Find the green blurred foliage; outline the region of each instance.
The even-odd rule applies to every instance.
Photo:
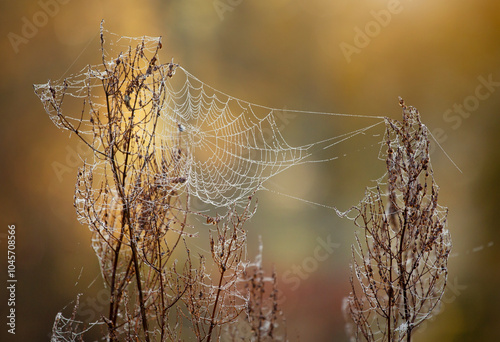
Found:
[[[500,339],[497,324],[500,319],[498,225],[500,156],[498,151],[500,94],[496,85],[485,100],[472,101],[481,76],[500,82],[500,3],[492,0],[468,1],[337,1],[317,0],[235,1],[223,0],[157,1],[40,1],[2,2],[1,7],[1,81],[0,101],[2,105],[0,182],[1,234],[13,223],[17,228],[17,314],[17,333],[13,341],[47,341],[55,315],[84,291],[83,301],[95,299],[102,287],[96,259],[90,246],[90,233],[76,222],[72,199],[77,164],[72,158],[78,142],[54,128],[32,90],[32,84],[63,77],[99,60],[98,43],[99,22],[104,18],[107,30],[127,36],[163,35],[163,61],[173,59],[206,83],[234,96],[269,107],[399,117],[398,95],[419,109],[425,122],[463,173],[459,172],[438,147],[431,156],[441,194],[440,204],[450,207],[449,225],[454,243],[453,256],[450,260],[450,288],[441,314],[414,336],[416,341],[490,341]],[[260,191],[258,213],[249,224],[250,256],[257,253],[258,235],[262,236],[266,264],[275,263],[281,284],[290,340],[345,341],[341,301],[348,292],[348,268],[353,232],[350,222],[336,217],[334,211]],[[378,146],[356,152],[362,147],[370,147],[372,143],[353,138],[334,152],[349,155],[336,161],[292,169],[272,180],[272,188],[313,201],[346,209],[363,197],[363,188],[383,173],[384,163],[377,160]],[[324,119],[284,128],[293,139],[304,140],[343,134],[358,122]],[[311,271],[297,283],[285,275],[308,262],[320,239],[330,237],[338,246],[328,259],[308,266]],[[344,43],[359,49],[347,59],[340,46]],[[12,33],[22,37],[24,29],[30,37],[12,45]],[[467,104],[474,108],[461,115],[453,106]],[[66,173],[58,175],[53,165],[66,165]],[[26,28],[26,23],[39,23],[35,33]],[[8,306],[1,302],[0,311],[4,318]],[[372,32],[364,41],[356,34]],[[6,257],[0,258],[0,264],[5,271]],[[0,336],[7,334],[4,323]]]

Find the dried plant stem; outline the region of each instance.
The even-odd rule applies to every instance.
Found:
[[[218,282],[216,295],[211,317],[209,330],[207,336],[207,342],[211,341],[213,329],[216,325],[216,315],[218,308],[219,301],[221,294],[224,277],[226,270],[224,265],[227,263],[227,259],[228,259],[230,254],[227,254],[226,260],[223,264],[222,269],[220,273],[219,282]],[[228,247],[231,248],[231,246]]]
[[[354,223],[363,231],[364,240],[360,240],[356,234],[356,243],[352,250],[353,260],[351,282],[351,293],[344,303],[344,310],[352,323],[348,323],[348,329],[352,337],[356,339],[363,338],[368,341],[411,341],[414,329],[436,312],[446,285],[448,257],[451,249],[451,241],[446,225],[447,209],[438,205],[438,188],[434,180],[429,155],[429,144],[427,128],[421,123],[418,111],[412,107],[407,107],[401,99],[400,103],[403,109],[403,122],[398,122],[386,119],[386,151],[387,183],[380,182],[376,188],[367,190],[365,198],[356,209],[358,213]],[[383,193],[380,188],[387,185],[387,194]]]

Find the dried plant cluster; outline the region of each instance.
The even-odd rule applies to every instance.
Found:
[[[182,125],[175,125],[168,139],[158,139],[157,131],[164,128],[159,118],[165,114],[169,94],[165,83],[174,75],[177,64],[160,64],[158,54],[162,46],[159,39],[152,49],[144,42],[110,58],[106,55],[104,31],[101,26],[102,65],[98,68],[89,66],[84,79],[68,78],[61,82],[35,86],[35,91],[55,124],[82,139],[93,152],[93,161],[86,161],[78,174],[74,201],[80,223],[87,225],[93,234],[92,245],[98,258],[105,285],[109,292],[109,306],[99,322],[107,341],[178,341],[190,339],[201,341],[220,340],[224,334],[228,339],[261,341],[277,339],[276,332],[281,315],[277,306],[276,276],[264,277],[261,263],[249,263],[246,253],[246,231],[242,228],[257,206],[250,198],[244,210],[231,209],[224,215],[213,218],[190,210],[189,192],[186,186],[189,148],[184,141]],[[83,340],[84,329],[76,320],[74,311],[71,320],[58,315],[53,331],[53,341]],[[199,241],[191,219],[194,215],[213,224],[208,241]],[[74,116],[66,115],[67,101],[80,100],[81,112]],[[194,253],[205,244],[210,253]],[[247,326],[244,333],[235,328]]]
[[[365,198],[356,209],[357,215],[354,222],[362,231],[363,238],[356,235],[356,243],[352,248],[353,259],[351,281],[352,292],[344,302],[344,311],[349,321],[348,330],[353,339],[372,341],[410,341],[415,328],[437,311],[446,285],[447,273],[447,263],[451,247],[449,232],[446,228],[447,210],[438,205],[438,187],[435,182],[429,156],[429,142],[427,128],[421,123],[419,112],[413,107],[407,106],[400,98],[400,104],[403,109],[403,122],[386,119],[386,152],[387,180],[385,184],[380,183],[376,188],[367,190]]]
[[[93,151],[93,160],[85,161],[78,173],[74,202],[79,221],[92,231],[92,245],[98,258],[104,283],[109,292],[109,305],[98,322],[78,322],[78,297],[70,319],[58,314],[54,323],[52,341],[82,341],[87,331],[101,328],[103,339],[110,341],[181,341],[185,340],[264,341],[286,340],[283,317],[278,305],[277,275],[266,276],[262,264],[262,249],[253,263],[247,259],[245,224],[257,208],[250,195],[246,206],[218,208],[224,214],[213,217],[190,208],[190,193],[196,192],[196,181],[190,184],[190,170],[193,166],[192,141],[186,138],[186,129],[171,112],[195,110],[173,104],[172,97],[190,97],[190,93],[169,91],[169,82],[179,65],[172,63],[160,64],[161,40],[145,36],[137,46],[130,45],[120,53],[109,55],[105,48],[105,34],[101,25],[102,65],[88,67],[82,74],[34,87],[53,123],[82,140]],[[366,196],[354,210],[356,225],[362,232],[352,249],[353,258],[350,296],[344,301],[344,311],[350,321],[348,329],[353,339],[372,341],[410,341],[414,330],[426,319],[436,313],[446,285],[447,263],[452,243],[446,225],[447,210],[438,204],[438,190],[430,164],[428,132],[415,108],[406,106],[402,100],[403,122],[386,119],[386,151],[387,179],[366,192]],[[211,227],[206,235],[194,223],[201,218]],[[131,38],[123,37],[109,44],[115,45],[121,40],[135,41]],[[81,108],[76,115],[67,115],[75,108]]]

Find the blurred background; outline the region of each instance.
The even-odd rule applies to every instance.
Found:
[[[47,341],[57,312],[70,312],[76,296],[81,293],[83,319],[90,323],[103,308],[102,282],[87,228],[77,223],[73,203],[75,175],[80,162],[76,153],[88,153],[76,140],[52,125],[31,85],[61,78],[99,60],[99,24],[102,18],[108,31],[127,36],[163,36],[162,62],[173,59],[209,85],[236,97],[274,108],[399,117],[398,95],[419,109],[425,123],[457,166],[437,147],[431,155],[436,180],[440,187],[440,204],[449,207],[449,227],[453,241],[453,253],[449,261],[449,282],[441,313],[416,333],[414,341],[491,341],[500,339],[499,249],[500,239],[497,207],[500,202],[500,133],[500,3],[496,1],[423,0],[379,1],[276,0],[105,1],[21,0],[1,3],[1,92],[0,240],[2,280],[0,341]],[[259,209],[248,225],[250,258],[258,252],[258,238],[262,237],[266,269],[276,266],[290,341],[347,341],[341,308],[342,298],[349,293],[350,247],[354,240],[352,222],[338,218],[332,210],[268,192],[258,192]],[[273,189],[314,202],[346,209],[363,198],[363,189],[384,173],[384,162],[377,159],[377,141],[352,138],[333,151],[343,157],[335,161],[292,168],[265,185]],[[374,123],[368,119],[326,118],[307,124],[290,118],[282,125],[286,136],[313,141]],[[16,318],[16,336],[7,334],[6,245],[8,224],[16,225]],[[327,243],[331,247],[325,260],[314,259],[314,249]]]

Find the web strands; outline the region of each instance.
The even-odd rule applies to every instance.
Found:
[[[188,162],[189,175],[188,182],[191,193],[205,202],[220,207],[227,207],[233,205],[244,205],[250,195],[254,192],[269,178],[288,168],[301,162],[310,155],[311,146],[293,147],[288,144],[279,130],[274,109],[265,109],[231,97],[209,88],[183,69],[179,68],[169,90],[170,97],[163,116],[168,131],[162,135],[167,136],[171,126],[176,124],[189,149],[190,162]],[[176,89],[173,83],[180,81],[181,85]]]
[[[183,186],[203,202],[219,207],[244,206],[252,194],[259,189],[264,189],[263,185],[268,179],[293,166],[305,163],[320,162],[335,159],[335,156],[313,160],[314,153],[340,143],[366,131],[383,122],[382,117],[371,117],[356,115],[273,109],[243,101],[216,90],[202,82],[183,68],[173,63],[160,64],[157,50],[162,47],[160,38],[148,37],[135,38],[118,36],[107,31],[101,65],[89,66],[66,79],[35,86],[35,91],[42,101],[48,114],[57,126],[82,135],[95,136],[96,124],[92,120],[92,115],[106,116],[108,110],[104,96],[103,86],[112,82],[122,82],[124,87],[138,81],[127,75],[118,80],[110,80],[110,70],[116,69],[119,63],[129,63],[145,85],[136,97],[127,95],[129,90],[122,91],[126,94],[111,104],[122,107],[124,120],[118,125],[124,125],[133,105],[150,110],[152,105],[158,113],[158,120],[151,122],[144,132],[144,136],[154,139],[155,153],[159,165],[166,159],[183,158],[182,169],[178,171],[184,181],[179,183],[179,192]],[[377,123],[357,130],[305,145],[291,146],[284,137],[277,122],[284,111],[300,115],[321,115],[377,119]],[[82,98],[84,103],[82,110],[73,115],[62,115],[63,100],[71,109],[80,108]],[[89,139],[88,143],[95,152],[105,143],[98,140]],[[95,157],[105,159],[105,155],[96,152]],[[72,100],[80,100],[79,104],[67,104]],[[150,61],[155,61],[153,70]],[[104,120],[102,126],[109,123]]]
[[[313,159],[316,152],[324,150],[365,132],[383,122],[382,118],[343,114],[311,112],[269,108],[238,99],[215,89],[204,83],[179,65],[174,78],[168,80],[169,88],[169,100],[162,117],[168,130],[162,136],[167,136],[173,126],[177,126],[189,151],[188,174],[190,192],[203,201],[219,207],[244,206],[253,192],[259,189],[265,189],[263,184],[269,179],[293,166],[305,163],[325,162],[337,158],[337,156],[318,159]],[[293,146],[287,142],[280,129],[279,118],[284,113],[292,113],[296,115],[321,115],[377,119],[376,123],[353,131],[304,145]]]
[[[105,39],[106,49],[102,48],[102,64],[89,65],[65,78],[54,81],[49,80],[46,84],[34,84],[34,90],[55,125],[62,129],[72,131],[77,128],[77,134],[93,135],[94,122],[92,120],[92,115],[106,115],[108,109],[117,109],[115,108],[107,108],[104,92],[104,88],[115,82],[120,90],[133,82],[131,73],[125,73],[126,68],[130,68],[136,75],[142,75],[140,81],[145,83],[139,99],[145,106],[155,104],[154,98],[155,94],[161,94],[161,88],[165,81],[164,73],[168,74],[169,65],[156,68],[155,72],[148,71],[151,60],[157,56],[158,50],[161,46],[161,39],[157,37],[143,37],[139,38],[121,37],[105,30],[100,33],[103,40],[104,35],[113,39]],[[127,107],[124,112],[131,113],[130,106],[134,99],[120,98]],[[120,79],[115,79],[117,75],[112,73],[121,68]],[[119,105],[114,98],[114,105]],[[151,55],[146,57],[146,53]]]

